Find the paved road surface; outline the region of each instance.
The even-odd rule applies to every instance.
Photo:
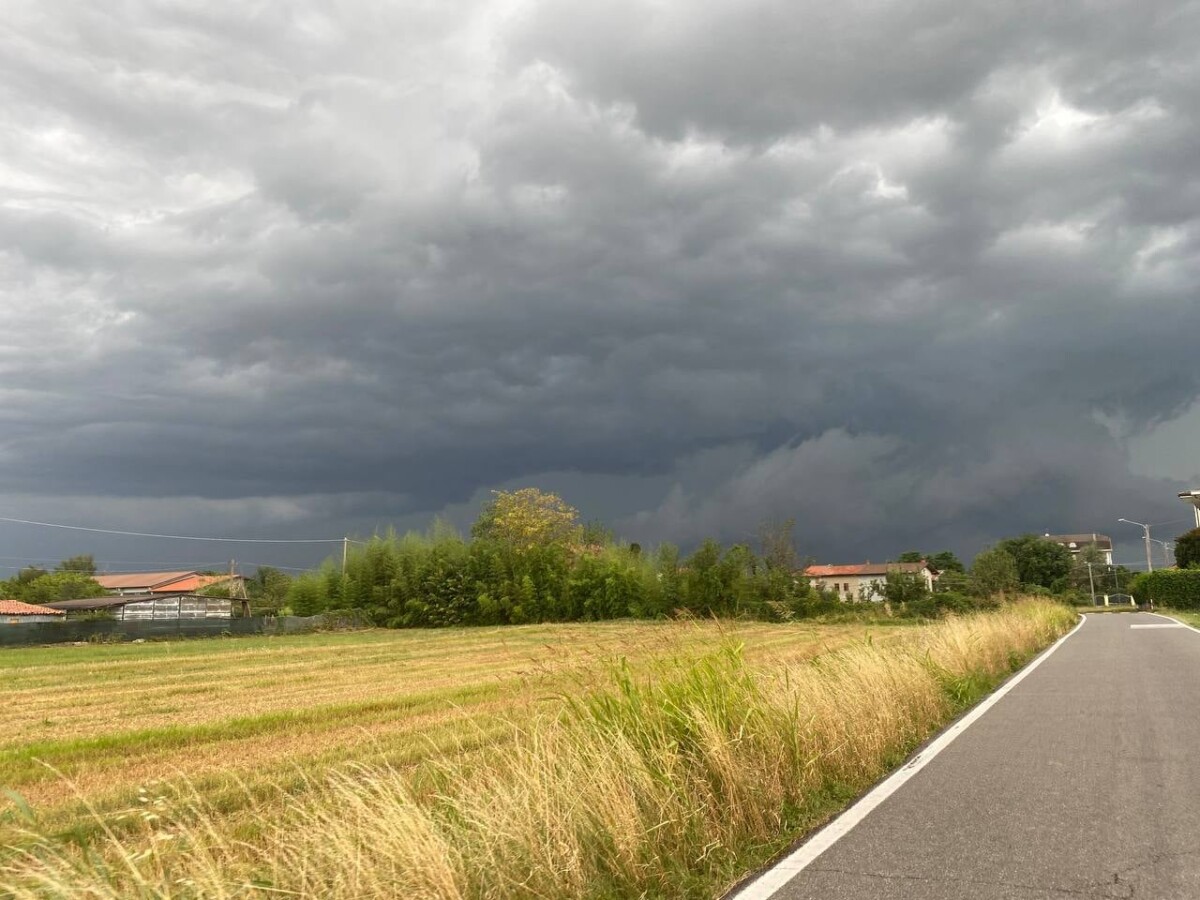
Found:
[[[1164,618],[1141,614],[1093,615],[1033,672],[894,794],[773,896],[779,900],[886,900],[1122,898],[1200,900],[1200,633],[1183,627],[1131,628],[1135,625],[1170,625]]]

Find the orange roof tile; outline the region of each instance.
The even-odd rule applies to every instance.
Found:
[[[895,563],[840,565],[815,565],[807,567],[803,574],[810,577],[867,576],[882,575],[889,573],[900,573],[915,574],[928,566],[924,561],[917,563]]]
[[[37,605],[30,604],[15,600],[0,599],[0,615],[8,616],[65,615],[63,611]]]

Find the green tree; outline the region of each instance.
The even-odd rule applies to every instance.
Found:
[[[1017,567],[1019,581],[1023,584],[1040,586],[1048,589],[1052,587],[1056,581],[1069,575],[1072,567],[1072,555],[1069,550],[1061,545],[1034,534],[1026,534],[1019,537],[1003,540],[997,546],[1012,557]]]
[[[963,564],[952,551],[946,550],[932,554],[924,554],[918,551],[906,551],[897,558],[897,562],[913,563],[925,561],[935,571],[942,574],[949,572],[965,573],[966,569]]]
[[[25,583],[21,588],[17,598],[33,604],[39,604],[67,600],[101,596],[105,593],[103,588],[85,573],[69,571],[62,571],[44,574]]]
[[[473,537],[503,543],[521,551],[557,544],[564,545],[578,545],[582,535],[578,511],[557,495],[531,487],[513,491],[493,491],[494,499],[485,505],[471,531]]]
[[[247,595],[260,608],[271,610],[278,610],[286,604],[288,591],[292,582],[292,578],[279,569],[269,566],[260,566],[252,577],[246,580]]]
[[[1200,528],[1195,528],[1177,537],[1175,547],[1175,558],[1177,566],[1182,569],[1200,567]]]
[[[768,570],[790,573],[796,572],[800,567],[799,557],[796,551],[794,538],[795,526],[795,518],[789,518],[782,521],[766,521],[759,526],[759,539],[762,558]]]
[[[91,576],[96,574],[96,566],[94,558],[92,554],[83,554],[64,559],[58,566],[58,571],[71,572],[80,572],[85,574]]]
[[[319,573],[306,573],[300,577],[294,580],[289,588],[287,604],[296,616],[311,616],[322,612],[329,607],[325,581]]]
[[[948,572],[965,573],[967,568],[964,565],[952,551],[947,550],[927,556],[927,560],[930,566],[938,572],[943,574]]]
[[[902,604],[927,598],[929,593],[924,577],[918,573],[896,572],[887,572],[882,589],[883,596],[889,603]]]
[[[581,542],[585,545],[593,545],[606,547],[615,543],[616,537],[612,529],[603,522],[596,520],[591,520],[583,526],[581,534]]]
[[[976,591],[985,597],[1014,591],[1019,585],[1020,581],[1017,563],[1011,554],[998,545],[979,554],[974,560],[971,571],[972,581]]]

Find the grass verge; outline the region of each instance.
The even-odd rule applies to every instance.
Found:
[[[813,658],[784,665],[751,665],[737,645],[636,670],[617,664],[607,685],[564,696],[552,711],[517,726],[500,753],[431,760],[416,769],[355,765],[309,778],[302,792],[284,788],[250,798],[255,829],[234,835],[199,790],[181,784],[161,797],[144,796],[131,824],[82,849],[35,839],[0,869],[0,891],[11,897],[145,897],[496,898],[711,897],[860,793],[930,734],[1071,626],[1075,616],[1064,607],[1030,601],[990,613],[910,629],[898,641],[856,643]]]

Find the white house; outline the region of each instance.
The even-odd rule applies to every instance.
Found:
[[[843,601],[866,600],[877,602],[884,599],[883,589],[888,573],[917,575],[924,579],[927,589],[932,591],[938,573],[924,561],[913,563],[895,563],[836,565],[813,565],[805,569],[803,573],[814,587],[819,587],[834,594]]]
[[[1057,543],[1065,547],[1076,557],[1088,546],[1095,546],[1101,555],[1101,561],[1107,565],[1112,565],[1113,547],[1111,538],[1105,535],[1094,533],[1052,535],[1048,533],[1043,535],[1043,539]]]

